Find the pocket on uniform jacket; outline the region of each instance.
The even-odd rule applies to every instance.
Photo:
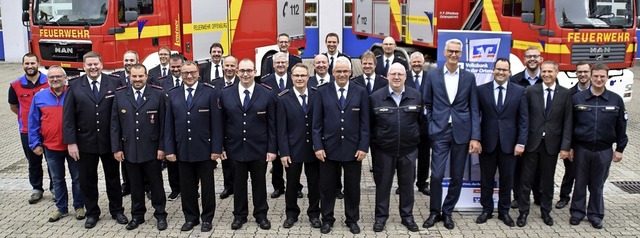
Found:
[[[374,108],[374,114],[377,115],[386,114],[390,114],[394,112],[394,110],[393,108],[383,107],[376,107],[378,108]]]
[[[404,112],[411,112],[420,113],[421,111],[421,107],[417,105],[407,105],[409,106],[404,106],[403,109]]]

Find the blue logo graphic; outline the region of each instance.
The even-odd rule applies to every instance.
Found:
[[[498,45],[496,44],[483,44],[481,45],[477,45],[473,46],[472,51],[472,59],[477,59],[475,60],[482,59],[486,59],[491,58],[491,59],[495,57],[497,53]]]
[[[140,39],[141,34],[144,27],[149,20],[139,20],[138,23],[138,39]]]

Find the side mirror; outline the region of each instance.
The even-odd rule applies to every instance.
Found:
[[[129,11],[125,11],[125,21],[128,22],[133,22],[137,20],[138,16],[138,12],[136,11],[131,11],[127,10]]]
[[[22,15],[22,21],[25,22],[29,22],[30,20],[30,14],[27,12],[23,12]]]
[[[522,12],[534,12],[535,8],[534,0],[522,0]]]
[[[521,19],[523,23],[534,23],[535,19],[534,18],[534,14],[532,13],[524,13],[524,11],[521,15]]]
[[[22,3],[22,10],[25,11],[29,11],[30,3],[30,1],[28,0],[23,0]]]

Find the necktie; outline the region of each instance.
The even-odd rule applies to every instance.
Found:
[[[369,94],[373,93],[372,92],[372,87],[370,81],[371,83],[371,78],[366,78],[367,82],[366,81],[366,85],[368,93]]]
[[[243,107],[245,111],[248,109],[250,98],[250,94],[249,90],[245,90],[244,92],[245,96],[243,102]]]
[[[499,86],[498,89],[499,91],[497,101],[497,108],[499,112],[502,109],[503,105],[503,91],[504,87],[503,86]]]
[[[188,93],[187,100],[187,105],[190,109],[192,103],[193,97],[192,93],[193,89],[194,88],[187,88]]]
[[[340,91],[340,95],[339,100],[341,108],[344,109],[345,105],[345,100],[344,93],[345,89],[344,88],[340,88],[339,91]]]
[[[127,75],[125,79],[127,86],[130,85],[130,77],[128,76]]]
[[[548,116],[549,113],[552,105],[552,97],[551,92],[552,94],[552,89],[550,88],[545,89],[547,90],[546,106],[545,109],[545,116]]]
[[[386,61],[385,66],[385,74],[384,72],[385,76],[388,72],[389,68],[389,59],[384,60]]]
[[[415,75],[415,80],[414,78],[415,85],[417,89],[420,89],[420,77],[419,75]]]
[[[279,85],[280,91],[284,90],[285,87],[283,78],[280,78],[279,81]]]
[[[167,75],[167,71],[166,67],[162,67],[162,77],[166,76]]]
[[[232,85],[233,81],[226,81],[226,86]]]
[[[219,70],[218,72],[219,66],[217,63],[215,66],[215,78],[219,78],[220,77],[219,74]]]
[[[301,94],[300,96],[302,100],[302,107],[305,112],[307,112],[307,111],[306,95],[305,94]]]
[[[180,81],[177,77],[175,80],[175,84],[176,88],[178,86],[180,86]]]
[[[94,80],[93,82],[92,80],[92,91],[94,95],[95,100],[97,101],[99,97],[99,91],[97,86],[98,82],[99,81]]]
[[[328,70],[330,71],[328,72],[331,72],[333,68],[334,57],[332,55],[330,58],[330,65]]]
[[[136,101],[137,105],[140,105],[142,97],[141,96],[141,92],[138,90],[136,90]]]
[[[319,82],[319,85],[323,85],[324,83],[324,79],[321,78]]]

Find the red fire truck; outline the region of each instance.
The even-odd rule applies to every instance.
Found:
[[[140,59],[147,67],[159,64],[157,52],[161,46],[169,46],[173,51],[183,53],[187,58],[201,62],[210,59],[209,50],[210,45],[215,42],[221,43],[226,54],[231,54],[241,59],[246,58],[255,59],[259,71],[266,57],[277,52],[277,34],[286,33],[291,36],[291,52],[297,54],[299,49],[305,47],[304,22],[304,0],[115,0],[23,0],[23,22],[30,27],[30,51],[40,56],[42,66],[60,65],[69,70],[82,70],[82,56],[89,51],[101,52],[105,70],[109,71],[122,68],[122,56],[128,50],[134,50],[140,55]]]
[[[525,49],[531,45],[539,48],[545,60],[552,60],[558,62],[560,71],[558,78],[561,85],[569,87],[576,83],[575,64],[580,61],[586,61],[592,63],[606,63],[610,69],[609,89],[621,95],[627,101],[631,100],[633,74],[629,68],[634,66],[637,47],[635,13],[636,5],[635,0],[449,0],[445,1],[433,0],[354,0],[353,32],[360,37],[368,37],[383,38],[387,36],[393,37],[401,48],[410,53],[417,50],[436,58],[437,34],[438,29],[460,30],[512,31],[512,72],[516,73],[524,69],[521,60]],[[376,45],[371,49],[381,53],[381,45]]]

